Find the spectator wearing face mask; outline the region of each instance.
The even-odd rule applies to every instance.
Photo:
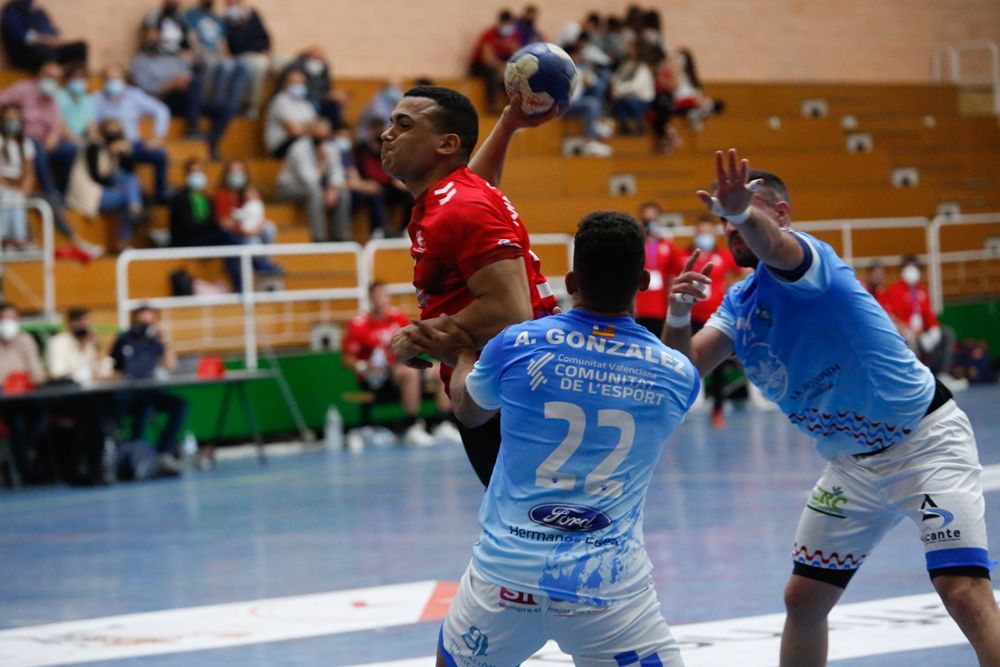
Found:
[[[277,193],[280,198],[298,203],[306,208],[313,240],[319,242],[327,241],[331,237],[330,226],[345,190],[346,181],[339,149],[333,138],[329,121],[319,118],[310,123],[309,134],[296,140],[288,150],[277,180]]]
[[[342,107],[350,97],[334,89],[329,61],[322,49],[316,45],[312,45],[296,57],[282,72],[275,89],[282,89],[284,81],[292,70],[298,70],[304,74],[307,93],[307,98],[312,103],[317,114],[327,119],[333,128],[338,128],[343,124]]]
[[[32,336],[21,329],[20,316],[18,311],[12,304],[0,303],[0,382],[5,382],[11,373],[24,373],[32,385],[38,385],[46,381],[46,374],[42,365],[37,344]]]
[[[133,151],[132,158],[136,164],[151,164],[154,170],[155,196],[157,201],[163,202],[167,201],[167,167],[168,157],[163,145],[163,140],[169,128],[170,114],[168,107],[161,101],[139,89],[126,83],[124,70],[120,65],[110,64],[103,69],[103,88],[92,95],[95,111],[95,120],[99,123],[110,118],[117,119],[121,124],[125,137],[132,143]],[[154,120],[153,137],[143,139],[139,132],[139,121],[146,116]]]
[[[382,165],[381,152],[382,134],[386,126],[379,119],[374,119],[369,123],[365,139],[357,143],[354,150],[354,162],[360,178],[366,182],[377,182],[381,189],[371,200],[372,221],[371,238],[379,239],[389,235],[393,229],[405,230],[413,204],[413,198],[403,183],[387,174]],[[395,226],[393,222],[393,209],[399,212],[395,214]]]
[[[34,186],[34,165],[35,149],[33,144],[24,137],[23,129],[24,123],[21,108],[16,104],[9,104],[0,107],[0,118],[2,122],[0,129],[0,237],[4,246],[20,250],[28,246],[28,227],[25,206],[25,198],[29,196]]]
[[[46,375],[42,365],[38,347],[33,337],[21,329],[19,313],[15,307],[6,303],[0,303],[0,384],[5,392],[13,384],[32,386],[40,385],[46,381]],[[21,404],[0,404],[0,417],[8,428],[10,445],[15,463],[21,475],[30,481],[34,475],[31,461],[40,458],[32,455],[36,447],[42,421],[42,414],[34,401]]]
[[[195,157],[185,162],[185,186],[176,192],[170,200],[170,215],[171,247],[230,245],[241,244],[240,238],[220,226],[213,202],[206,192],[207,180],[204,163]],[[231,257],[222,259],[234,291],[240,292],[242,288],[239,257]]]
[[[248,108],[247,115],[252,118],[258,118],[266,78],[274,63],[270,36],[260,16],[256,10],[248,6],[245,0],[227,0],[225,20],[226,38],[230,53],[249,69],[250,77],[249,91],[247,96]]]
[[[110,377],[110,366],[100,351],[97,339],[91,327],[90,310],[80,307],[75,307],[68,310],[66,316],[66,329],[50,338],[46,344],[45,353],[46,366],[51,380],[71,380],[82,385],[89,385],[95,380]]]
[[[96,115],[94,103],[88,89],[87,69],[81,65],[75,65],[67,68],[66,73],[66,83],[57,96],[59,110],[66,127],[68,135],[77,143],[81,144],[96,131],[95,119]]]
[[[11,0],[5,4],[0,17],[0,34],[9,65],[19,69],[25,69],[33,72],[49,61],[54,61],[60,64],[85,63],[88,57],[87,43],[82,41],[69,42],[64,40],[46,12],[32,0]]]
[[[635,320],[659,338],[666,317],[668,292],[673,278],[680,274],[683,268],[683,252],[675,247],[674,243],[663,234],[659,221],[663,210],[654,202],[646,202],[640,209],[639,218],[645,230],[645,269],[650,272],[650,280],[648,289],[636,293],[635,310]]]
[[[142,28],[140,51],[133,59],[131,69],[132,77],[136,85],[148,94],[161,100],[168,106],[172,115],[184,118],[186,122],[186,132],[188,136],[199,136],[199,121],[202,111],[202,83],[197,72],[179,51],[163,51],[160,29],[154,25],[146,25]]]
[[[129,247],[135,227],[147,221],[139,181],[134,172],[133,147],[124,134],[121,122],[114,118],[107,118],[101,122],[95,136],[90,139],[74,167],[67,199],[70,207],[87,216],[94,217],[99,213],[118,212],[118,231],[116,248],[119,252]]]
[[[477,40],[473,53],[469,70],[470,75],[482,79],[485,85],[487,105],[492,112],[499,112],[502,108],[502,102],[504,91],[504,73],[507,61],[522,45],[517,32],[513,14],[505,9],[499,12],[496,24],[484,31]]]
[[[308,99],[305,75],[301,71],[291,70],[286,78],[284,87],[273,99],[268,108],[264,132],[265,148],[273,157],[283,158],[293,143],[300,137],[306,135],[311,123],[317,116],[314,106]]]
[[[216,214],[220,222],[220,226],[234,234],[245,244],[270,244],[275,242],[277,232],[276,225],[267,219],[264,203],[260,193],[250,180],[246,163],[241,160],[232,160],[227,163],[223,172],[221,182],[213,198]],[[255,270],[259,272],[280,272],[280,267],[272,262],[268,257],[254,257]]]
[[[187,34],[187,28],[184,17],[180,9],[180,0],[164,0],[160,8],[152,11],[146,16],[143,22],[143,28],[150,27],[157,29],[159,51],[165,54],[178,55],[185,54],[191,49]]]
[[[403,93],[397,80],[389,80],[373,97],[365,107],[358,119],[356,126],[356,138],[360,141],[366,141],[371,123],[378,121],[384,126],[388,125],[392,111],[403,97]],[[335,124],[335,129],[340,129]]]
[[[376,229],[384,231],[388,226],[382,184],[378,181],[361,175],[356,165],[350,129],[345,127],[335,132],[335,141],[339,150],[344,171],[346,191],[350,193],[350,197],[343,197],[343,202],[338,206],[335,219],[334,239],[340,241],[353,240],[352,223],[353,215],[362,209],[367,209],[369,216],[369,235]],[[372,119],[371,123],[379,123],[378,119]]]
[[[536,42],[544,41],[544,37],[539,31],[537,27],[538,7],[535,5],[527,5],[518,19],[516,23],[516,32],[521,45],[525,45]]]

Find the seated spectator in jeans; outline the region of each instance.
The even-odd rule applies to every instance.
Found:
[[[396,219],[400,221],[398,225],[393,225],[389,215],[385,215],[383,220],[376,214],[373,201],[372,233],[372,238],[382,238],[388,235],[395,229],[404,230],[413,204],[413,199],[403,183],[387,174],[382,167],[381,154],[381,136],[386,126],[378,119],[372,119],[368,127],[364,140],[355,144],[354,161],[360,178],[366,181],[377,181],[382,188],[378,200],[385,211],[394,208],[400,212]]]
[[[95,217],[100,213],[115,212],[119,213],[118,222],[117,251],[121,251],[129,247],[135,227],[147,221],[138,177],[134,174],[133,147],[124,134],[121,123],[115,118],[107,118],[101,122],[95,136],[89,141],[74,167],[67,199],[71,208],[87,216]]]
[[[344,196],[345,178],[339,150],[333,138],[329,122],[325,119],[316,119],[309,125],[309,134],[300,138],[292,144],[285,157],[277,182],[277,193],[280,198],[298,203],[306,208],[313,240],[318,242],[327,241],[330,237],[330,221],[342,196]]]
[[[157,312],[148,306],[141,306],[132,312],[130,329],[120,334],[113,344],[111,355],[115,373],[121,377],[131,379],[149,379],[169,374],[176,368],[176,356],[167,345],[159,328]],[[153,412],[159,412],[167,414],[167,422],[156,444],[156,450],[159,455],[160,473],[164,475],[175,475],[180,473],[182,468],[176,453],[178,438],[188,410],[187,402],[181,398],[160,390],[124,391],[117,393],[120,412],[131,416],[131,440],[142,440]]]
[[[126,85],[124,69],[120,65],[112,64],[104,68],[102,90],[92,95],[95,109],[95,120],[99,123],[109,118],[115,118],[121,123],[125,136],[133,145],[133,159],[136,164],[152,164],[154,171],[154,194],[157,201],[164,203],[167,199],[167,171],[168,157],[163,145],[163,140],[169,130],[170,114],[168,107],[161,101],[134,86]],[[147,116],[154,120],[153,138],[143,139],[140,135],[139,120]]]
[[[214,204],[206,192],[207,180],[203,162],[195,157],[185,162],[185,186],[175,193],[170,202],[170,217],[171,247],[231,245],[241,244],[240,238],[231,232],[222,228],[216,215]],[[223,259],[233,290],[239,293],[242,289],[239,257],[229,257]]]
[[[80,65],[73,65],[66,68],[65,85],[58,93],[57,100],[61,116],[65,124],[68,135],[79,144],[83,144],[95,130],[96,113],[93,99],[88,90],[88,82],[86,66]]]
[[[159,46],[161,52],[174,55],[189,55],[191,46],[188,37],[188,27],[185,20],[185,16],[181,13],[179,0],[163,0],[159,9],[153,10],[147,14],[143,21],[143,27],[153,27],[158,30]]]
[[[430,434],[419,415],[424,384],[422,371],[399,362],[394,358],[391,347],[391,339],[396,332],[409,324],[409,318],[399,309],[391,305],[389,294],[384,284],[376,281],[369,286],[370,311],[354,317],[349,324],[343,342],[343,363],[356,374],[359,384],[363,390],[372,392],[383,401],[401,401],[405,416],[405,432],[402,437],[404,442],[421,446],[434,444],[436,438]],[[450,411],[450,403],[439,385],[436,395],[439,409],[444,415]]]
[[[509,10],[503,9],[498,16],[497,23],[483,32],[479,37],[475,45],[469,69],[469,74],[484,81],[488,109],[492,112],[499,112],[504,107],[504,74],[507,61],[522,45],[516,29],[514,18]]]
[[[308,98],[305,75],[301,71],[291,70],[286,77],[284,86],[279,93],[275,95],[268,107],[264,131],[265,148],[274,157],[283,158],[293,143],[299,138],[307,134],[311,123],[317,116],[316,110]]]
[[[378,229],[383,236],[388,225],[383,194],[382,183],[373,179],[362,177],[355,163],[354,146],[351,140],[351,130],[345,126],[335,133],[335,141],[339,150],[345,177],[345,187],[350,196],[340,198],[335,216],[334,239],[338,241],[353,240],[355,235],[352,230],[353,214],[363,208],[367,208],[369,213],[369,237]],[[377,125],[382,123],[376,116],[369,121],[370,125]]]
[[[63,40],[45,10],[38,6],[31,0],[10,0],[4,7],[0,16],[0,35],[9,64],[18,69],[25,69],[33,72],[49,61],[65,64],[77,62],[86,63],[88,55],[87,43],[82,41],[68,42]]]
[[[392,111],[402,98],[403,94],[397,80],[390,80],[378,91],[364,108],[356,123],[356,135],[358,140],[363,141],[367,140],[369,129],[372,123],[376,121],[381,121],[383,127],[388,126]]]
[[[623,134],[645,134],[647,127],[646,114],[656,95],[654,75],[648,64],[641,59],[638,47],[633,43],[629,48],[629,56],[615,71],[611,79],[611,89],[612,111],[619,123]]]
[[[31,192],[34,186],[34,165],[35,147],[23,134],[24,120],[20,106],[16,104],[9,104],[0,107],[0,176],[0,234],[4,247],[12,247],[19,250],[27,247],[29,241],[25,199]]]
[[[235,235],[245,244],[270,244],[275,242],[277,229],[274,223],[266,219],[265,206],[259,191],[250,181],[246,163],[241,160],[232,160],[227,163],[222,176],[222,181],[213,198],[216,214],[221,226]],[[255,270],[262,272],[275,272],[281,269],[266,257],[255,257]]]
[[[261,105],[265,80],[272,67],[271,41],[270,36],[257,11],[247,5],[246,0],[226,0],[227,4],[225,23],[226,38],[230,53],[241,63],[248,68],[250,75],[250,83],[248,95],[248,117],[258,118]]]
[[[312,45],[300,54],[284,68],[275,87],[278,91],[284,88],[283,84],[289,73],[294,70],[302,72],[305,77],[307,97],[318,114],[328,120],[333,128],[338,128],[343,124],[342,115],[342,106],[349,97],[334,90],[329,62],[321,47]]]
[[[6,303],[0,303],[0,384],[6,392],[9,384],[13,384],[11,376],[17,374],[30,386],[36,386],[46,381],[46,375],[42,365],[38,347],[33,337],[21,329],[19,313],[15,307]],[[39,453],[36,448],[43,414],[35,402],[19,404],[0,404],[0,417],[7,426],[13,458],[22,476],[32,479]]]
[[[186,122],[186,131],[189,136],[197,136],[199,132],[198,124],[202,109],[201,91],[202,87],[201,81],[188,61],[181,54],[162,51],[160,31],[156,26],[144,26],[141,32],[140,52],[133,58],[131,70],[132,77],[138,87],[148,94],[161,100],[166,104],[174,116],[183,117]]]
[[[613,151],[610,145],[599,142],[599,138],[607,138],[610,134],[607,125],[602,123],[606,85],[590,65],[583,60],[579,44],[567,45],[567,52],[576,63],[579,79],[579,84],[566,113],[569,117],[582,116],[584,120],[584,131],[586,142],[583,147],[583,154],[594,156],[610,156]]]

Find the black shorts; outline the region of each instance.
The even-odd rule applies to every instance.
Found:
[[[482,484],[488,486],[495,466],[499,451],[501,439],[500,424],[500,417],[498,416],[478,427],[470,429],[459,423],[457,424],[467,456]]]

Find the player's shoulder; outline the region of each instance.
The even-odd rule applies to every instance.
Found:
[[[353,329],[359,329],[364,328],[368,324],[369,318],[367,314],[363,313],[359,313],[352,318],[349,323],[349,327]]]
[[[426,214],[441,219],[452,219],[462,221],[467,219],[466,213],[479,209],[495,211],[502,205],[503,195],[486,181],[467,168],[461,168],[440,181],[428,192],[426,208]]]

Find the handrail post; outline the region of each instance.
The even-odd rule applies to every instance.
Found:
[[[256,319],[253,285],[254,274],[252,268],[252,257],[250,253],[252,246],[244,246],[243,251],[240,256],[241,296],[244,312],[244,329],[245,367],[250,370],[257,370],[258,365],[257,344]]]
[[[942,220],[942,216],[938,216],[928,222],[926,230],[926,241],[928,256],[928,267],[929,271],[928,282],[932,308],[934,312],[939,313],[943,311],[943,284],[941,267],[940,244],[940,228]]]

